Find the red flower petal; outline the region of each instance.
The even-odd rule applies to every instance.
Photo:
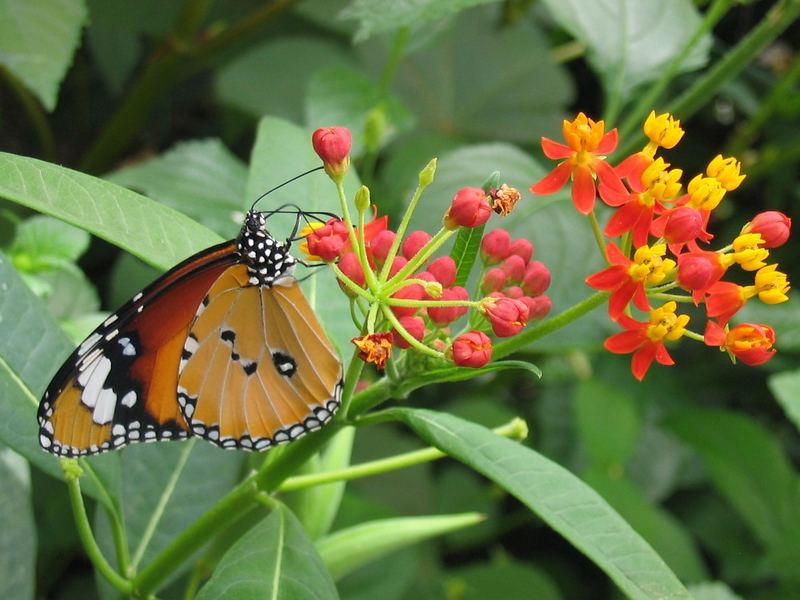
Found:
[[[613,320],[617,320],[622,314],[631,299],[637,295],[637,291],[643,287],[639,284],[629,280],[615,291],[611,296],[609,300],[608,313]]]
[[[538,182],[532,185],[529,189],[532,193],[544,195],[553,193],[561,189],[568,179],[572,171],[572,165],[567,161],[560,164],[552,170]]]
[[[620,265],[613,265],[602,270],[587,277],[584,281],[591,287],[598,290],[613,290],[617,288],[629,279],[626,268]]]
[[[669,354],[665,346],[662,342],[658,342],[660,343],[655,344],[656,348],[655,359],[659,364],[667,366],[671,366],[675,364],[673,359]]]
[[[604,347],[609,351],[616,354],[628,354],[640,348],[644,341],[642,332],[637,330],[632,331],[624,331],[613,335],[605,340]]]
[[[631,369],[632,373],[637,380],[642,381],[652,362],[656,355],[658,349],[656,344],[650,343],[643,346],[637,351],[633,355],[631,363]]]
[[[641,217],[643,206],[634,200],[622,206],[611,216],[604,230],[605,235],[609,237],[616,237],[628,231],[630,231]],[[636,244],[637,247],[643,244]]]
[[[589,214],[592,210],[594,205],[596,194],[595,186],[591,171],[588,167],[576,167],[573,172],[572,197],[575,208],[582,214]]]
[[[616,128],[614,128],[603,136],[595,152],[604,155],[609,154],[616,149],[618,142],[618,132]]]
[[[707,321],[707,322],[704,334],[704,341],[706,345],[714,347],[720,347],[725,345],[726,341],[726,333],[723,327],[711,320]]]
[[[541,142],[542,150],[547,157],[553,160],[560,160],[572,156],[574,152],[572,149],[565,145],[545,137],[541,137]]]
[[[624,185],[622,181],[611,166],[603,160],[596,157],[591,163],[592,168],[596,174],[600,182],[612,190],[621,193],[627,193],[627,189]]]

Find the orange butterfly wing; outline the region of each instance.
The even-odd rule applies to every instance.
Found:
[[[238,259],[236,242],[226,242],[191,257],[161,277],[113,314],[76,349],[54,377],[39,406],[40,443],[44,449],[62,456],[77,456],[102,452],[134,442],[186,437],[188,428],[175,400],[178,368],[187,334],[199,304],[220,274]]]
[[[245,265],[237,265],[227,269],[212,286],[200,307],[186,339],[178,383],[178,402],[193,432],[224,448],[242,448],[250,450],[266,450],[274,445],[289,441],[320,427],[332,417],[340,402],[342,367],[335,351],[294,278],[288,275],[270,287],[254,284]]]

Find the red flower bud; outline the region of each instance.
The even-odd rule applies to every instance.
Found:
[[[746,323],[739,324],[727,331],[720,325],[712,321],[708,321],[704,337],[705,343],[710,346],[717,346],[729,352],[744,363],[750,366],[760,365],[770,360],[776,351],[773,347],[775,340],[775,333],[771,326]]]
[[[456,365],[473,368],[479,368],[485,365],[490,361],[492,353],[492,344],[490,339],[484,332],[473,330],[456,338],[453,343],[451,348],[453,361]]]
[[[541,294],[549,288],[551,281],[551,275],[548,268],[541,261],[533,261],[528,264],[522,283],[522,287],[526,294],[530,296],[537,296]]]
[[[704,232],[704,219],[702,214],[697,209],[687,206],[677,208],[669,213],[662,235],[670,244],[678,244],[688,242],[696,239]]]
[[[502,292],[506,297],[516,299],[521,299],[525,295],[523,290],[518,286],[512,286],[507,288]]]
[[[778,247],[784,244],[789,238],[791,226],[791,219],[783,213],[778,211],[767,211],[757,214],[754,218],[744,229],[744,233],[759,233],[764,242],[763,247],[768,248]]]
[[[552,301],[546,294],[533,297],[525,296],[519,299],[528,306],[529,312],[529,321],[535,321],[540,320],[547,316],[552,308]]]
[[[403,287],[393,294],[392,298],[402,299],[421,300],[426,296],[423,286],[419,284],[411,284]],[[417,311],[417,307],[411,307],[391,306],[392,311],[399,317],[404,316],[411,316]]]
[[[445,227],[452,230],[461,227],[476,227],[487,222],[492,212],[491,206],[484,191],[480,188],[465,187],[458,191],[454,197],[452,203],[445,216],[444,221]]]
[[[358,285],[364,288],[365,282],[365,276],[357,257],[355,253],[349,252],[342,256],[338,263],[338,266],[341,271]],[[344,290],[347,295],[352,295],[351,291],[340,283],[340,287]]]
[[[398,319],[399,322],[411,336],[418,341],[422,340],[425,334],[425,326],[424,321],[421,317],[415,316],[403,316]],[[394,338],[394,345],[402,349],[406,349],[410,347],[410,343],[395,330],[393,330]]]
[[[348,238],[347,228],[344,222],[335,217],[330,219],[322,226],[310,232],[305,239],[309,255],[318,257],[326,262],[331,262],[341,254],[347,242]]]
[[[493,264],[498,263],[507,258],[510,253],[511,239],[510,234],[504,229],[500,228],[492,231],[484,236],[481,242],[481,254],[483,259],[486,264]]]
[[[396,237],[396,232],[387,229],[379,232],[375,235],[369,243],[373,259],[378,266],[382,266]]]
[[[411,260],[430,240],[432,236],[428,233],[421,230],[417,230],[412,232],[411,232],[403,242],[401,247],[403,256],[408,260]]]
[[[527,304],[519,300],[508,298],[501,298],[488,302],[486,302],[483,309],[490,322],[494,334],[500,337],[509,337],[518,334],[526,325],[530,314]]]
[[[695,304],[700,301],[708,289],[718,281],[724,275],[726,268],[721,264],[719,253],[706,251],[685,252],[678,256],[678,263],[677,282],[685,289],[692,291]]]
[[[429,266],[428,270],[443,287],[448,287],[452,286],[456,278],[457,268],[454,260],[449,256],[441,256],[433,261]]]
[[[327,127],[318,129],[312,134],[312,145],[315,151],[323,161],[326,171],[334,180],[343,176],[349,165],[349,155],[352,144],[352,137],[349,129],[342,127]]]
[[[526,265],[524,260],[518,255],[512,254],[501,263],[500,268],[507,274],[509,281],[517,282],[521,282],[526,272]]]
[[[525,239],[517,239],[512,242],[509,249],[509,254],[521,257],[525,263],[529,262],[533,256],[534,248],[533,244],[529,241]]]
[[[486,294],[503,289],[507,283],[507,274],[500,268],[496,267],[487,271],[481,283],[481,290]]]
[[[431,320],[438,325],[446,325],[454,321],[467,312],[468,306],[438,306],[427,308],[428,315]],[[454,301],[456,300],[467,301],[469,296],[465,288],[458,286],[450,288],[443,289],[440,300],[445,301]]]
[[[398,272],[408,263],[407,259],[401,256],[396,256],[393,260],[392,264],[389,271],[389,278],[393,277]]]

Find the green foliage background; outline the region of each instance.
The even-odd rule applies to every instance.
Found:
[[[669,159],[688,174],[699,172],[716,153],[739,156],[749,177],[716,214],[712,228],[722,246],[758,211],[777,208],[797,220],[800,113],[797,1],[661,0],[334,0],[181,0],[0,0],[0,598],[114,598],[120,595],[88,560],[59,462],[38,448],[35,409],[42,391],[70,351],[98,322],[155,276],[195,252],[237,233],[243,212],[261,192],[319,163],[309,144],[314,127],[346,124],[354,134],[353,167],[345,186],[369,185],[374,203],[396,223],[424,165],[437,155],[438,169],[411,226],[435,231],[455,189],[480,184],[494,171],[522,191],[551,168],[537,146],[540,135],[558,137],[561,120],[580,110],[621,129],[619,159],[642,144],[639,127],[650,108],[673,111],[688,133]],[[291,598],[602,599],[619,597],[776,600],[800,597],[800,436],[800,308],[796,299],[778,307],[747,306],[745,319],[774,325],[780,353],[763,367],[732,366],[724,355],[686,340],[675,351],[676,367],[654,367],[641,385],[630,376],[627,357],[609,356],[600,344],[614,329],[602,307],[530,345],[497,347],[540,368],[518,369],[519,361],[500,363],[473,381],[448,368],[395,385],[379,378],[353,401],[362,410],[394,397],[387,409],[352,428],[333,426],[295,446],[260,457],[223,452],[201,442],[136,446],[85,461],[81,486],[98,550],[127,583],[163,598]],[[582,279],[600,265],[588,225],[563,194],[539,199],[525,192],[516,212],[501,224],[515,236],[529,238],[553,273],[554,315],[591,296]],[[305,281],[307,295],[345,357],[353,334],[346,300],[327,272]],[[310,176],[270,196],[265,206],[294,201],[309,210],[336,211],[335,189],[323,176]],[[366,463],[373,476],[303,488],[302,479]],[[775,253],[784,271],[797,277],[798,258],[793,241]],[[254,468],[269,475],[258,480],[259,494],[238,491]],[[275,218],[270,228],[283,232],[290,224]]]

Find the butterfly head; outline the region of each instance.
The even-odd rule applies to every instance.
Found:
[[[251,284],[269,287],[276,285],[291,285],[295,281],[292,273],[297,260],[288,253],[290,243],[277,241],[266,229],[266,220],[263,214],[251,209],[247,214],[238,239],[238,249],[243,263],[247,266]]]

